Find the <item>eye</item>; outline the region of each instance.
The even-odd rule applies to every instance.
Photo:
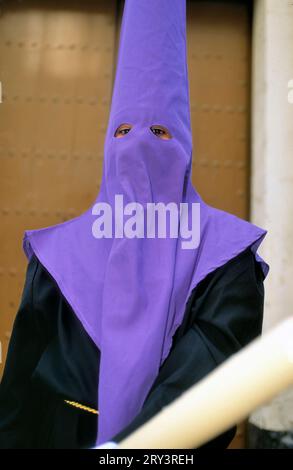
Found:
[[[114,137],[118,138],[122,138],[123,137],[127,134],[129,133],[132,128],[132,125],[128,124],[121,124],[116,130],[114,136]]]
[[[150,127],[150,129],[154,135],[155,135],[161,139],[164,140],[168,140],[172,138],[172,137],[168,129],[163,126],[159,125],[154,125]]]

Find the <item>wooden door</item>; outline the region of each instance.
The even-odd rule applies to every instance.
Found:
[[[194,1],[188,3],[188,49],[192,119],[194,144],[193,167],[193,182],[208,203],[244,218],[248,218],[249,200],[249,161],[250,139],[249,133],[250,119],[250,19],[249,10],[245,2],[200,2]]]
[[[0,106],[0,218],[1,222],[0,245],[0,339],[2,347],[2,368],[5,357],[13,320],[19,304],[27,262],[22,250],[22,238],[24,230],[38,228],[58,223],[84,212],[94,200],[99,187],[102,169],[104,135],[107,123],[114,67],[116,32],[116,2],[107,0],[86,0],[82,2],[69,0],[58,2],[28,0],[22,3],[15,1],[2,3],[0,21],[0,79],[2,86],[2,102]]]

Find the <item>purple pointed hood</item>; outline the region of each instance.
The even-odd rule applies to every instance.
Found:
[[[28,258],[34,252],[56,281],[62,293],[101,352],[98,392],[99,424],[97,444],[103,443],[120,431],[138,414],[163,362],[169,353],[175,331],[182,322],[187,300],[195,286],[210,273],[250,246],[267,275],[268,266],[255,253],[266,232],[262,229],[232,215],[207,205],[192,186],[190,176],[192,149],[186,52],[186,0],[126,0],[124,11],[116,76],[109,122],[105,143],[105,154],[101,189],[93,205],[82,216],[58,225],[25,233],[24,248]],[[96,203],[106,202],[114,209],[116,195],[123,195],[124,204],[138,202],[145,211],[148,203],[187,203],[190,216],[192,203],[200,204],[200,244],[194,249],[183,249],[181,234],[176,238],[116,237],[94,238],[92,230]],[[172,136],[171,140],[162,140],[151,132],[150,126],[161,125],[168,129]],[[114,138],[115,130],[124,122],[132,125],[130,132],[122,138]]]

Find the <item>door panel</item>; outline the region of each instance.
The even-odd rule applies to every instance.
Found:
[[[191,110],[194,144],[193,167],[193,182],[206,202],[244,218],[248,217],[249,185],[249,149],[250,55],[250,26],[249,13],[246,4],[239,2],[188,2],[188,53],[190,82]]]
[[[23,285],[26,263],[21,244],[24,230],[38,228],[58,223],[84,212],[94,200],[99,187],[102,170],[104,136],[108,115],[114,67],[116,30],[116,2],[104,0],[78,2],[68,0],[58,3],[51,1],[29,1],[23,2],[4,2],[0,23],[0,80],[2,84],[3,101],[0,105],[0,162],[1,166],[0,199],[1,232],[0,237],[0,339],[2,343],[2,367],[4,360],[12,323],[18,306]]]

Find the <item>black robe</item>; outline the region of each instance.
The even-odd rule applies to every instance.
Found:
[[[22,299],[15,319],[4,372],[0,388],[0,448],[89,448],[94,446],[98,430],[97,391],[100,352],[86,332],[61,293],[54,280],[34,255],[28,265]],[[249,248],[239,255],[207,276],[193,291],[187,303],[183,321],[174,336],[171,351],[162,366],[140,412],[128,426],[110,439],[119,442],[194,384],[261,333],[263,316],[264,287],[262,269]],[[234,437],[236,426],[206,444],[203,448],[226,448]]]

